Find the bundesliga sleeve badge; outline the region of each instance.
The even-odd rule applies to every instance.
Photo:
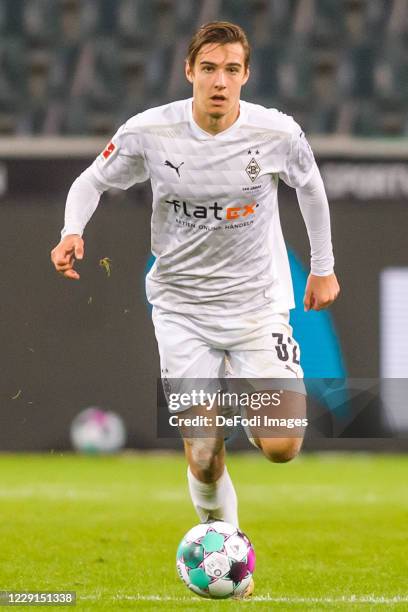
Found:
[[[108,144],[101,154],[104,161],[107,161],[115,151],[117,147],[116,146],[113,142],[109,142]]]

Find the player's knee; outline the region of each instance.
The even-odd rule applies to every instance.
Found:
[[[270,439],[261,439],[261,447],[264,454],[270,461],[278,463],[285,463],[290,461],[296,457],[300,451],[302,444],[302,439],[298,438],[292,438],[278,439],[270,438]]]
[[[211,482],[218,478],[223,460],[223,456],[221,456],[222,442],[216,439],[195,439],[187,441],[186,442],[188,449],[188,457],[190,465],[201,481],[206,482]]]

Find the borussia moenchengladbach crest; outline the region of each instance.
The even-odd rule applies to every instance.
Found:
[[[259,164],[257,162],[254,158],[252,158],[246,168],[246,171],[248,175],[252,182],[254,182],[259,174],[261,169],[260,168]]]

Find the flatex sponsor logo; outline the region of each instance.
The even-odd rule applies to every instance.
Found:
[[[208,206],[200,205],[195,205],[188,202],[175,199],[164,200],[166,204],[170,205],[177,216],[186,217],[199,220],[209,220],[230,221],[240,219],[251,219],[256,213],[256,209],[260,205],[255,202],[251,202],[247,204],[235,205],[224,207],[215,202]]]

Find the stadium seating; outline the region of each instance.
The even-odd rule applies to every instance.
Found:
[[[191,32],[204,22],[215,19],[227,19],[242,25],[247,31],[253,47],[252,75],[244,94],[245,98],[292,113],[312,133],[401,136],[408,134],[406,111],[408,99],[408,0],[280,0],[119,0],[0,0],[0,134],[71,134],[75,135],[110,134],[126,118],[148,107],[190,95],[190,88],[184,79],[183,62]]]

